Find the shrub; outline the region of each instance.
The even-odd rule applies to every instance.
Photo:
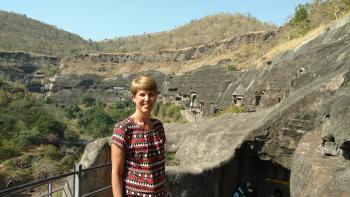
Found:
[[[126,100],[124,101],[119,101],[115,103],[108,105],[106,109],[107,113],[109,114],[113,121],[118,122],[126,118],[132,114],[135,110],[135,108],[134,103],[130,100]]]
[[[60,154],[59,149],[52,145],[45,145],[47,146],[43,146],[42,151],[41,155],[42,154],[45,157],[52,160],[59,160],[63,157]]]
[[[24,130],[20,131],[20,132],[18,136],[18,140],[21,146],[35,145],[39,145],[42,143],[43,139],[42,133],[35,127],[33,128]]]
[[[160,119],[165,122],[177,122],[182,121],[182,118],[180,106],[177,106],[176,104],[169,102],[160,102],[156,103],[155,109],[153,112],[154,115]]]
[[[32,175],[33,179],[38,180],[52,176],[59,174],[61,172],[59,168],[56,166],[54,161],[46,157],[40,160],[41,161],[33,162],[31,170]]]
[[[230,63],[227,67],[227,70],[230,71],[237,71],[237,69],[235,65],[231,64]]]
[[[232,105],[234,106],[231,106],[222,110],[215,114],[218,116],[221,115],[225,113],[244,113],[246,111],[246,107],[242,105],[243,106],[238,106]]]
[[[85,111],[82,118],[78,121],[79,126],[84,133],[89,135],[93,137],[104,137],[110,135],[110,133],[112,129],[112,124],[114,123],[112,119],[104,110],[99,107],[94,107]]]
[[[67,155],[63,157],[60,162],[62,165],[69,169],[71,169],[77,160],[77,158],[71,155]]]
[[[17,142],[10,140],[2,140],[0,144],[0,161],[1,161],[17,156],[21,155],[20,154],[20,146],[18,146],[18,142]]]
[[[180,165],[180,161],[177,159],[175,157],[176,152],[166,152],[165,154],[166,162],[166,166],[176,166]]]
[[[80,99],[80,104],[83,104],[87,106],[92,106],[94,105],[96,101],[95,98],[90,95],[83,95]]]
[[[67,129],[65,132],[65,141],[69,143],[67,144],[72,144],[72,143],[77,141],[78,139],[79,141],[79,133],[78,135],[77,131],[71,129]]]
[[[79,112],[81,111],[80,107],[76,104],[71,104],[73,105],[70,105],[65,108],[66,116],[67,118],[72,119],[77,118],[79,116]]]
[[[294,15],[290,22],[290,23],[294,26],[293,33],[295,36],[299,36],[303,35],[307,32],[308,32],[310,28],[309,11],[307,5],[301,5],[301,4],[297,6],[297,7]]]
[[[33,181],[32,173],[30,169],[18,169],[14,170],[7,170],[6,173],[6,186],[8,187],[12,187],[16,185],[23,184],[28,182]]]
[[[6,174],[3,173],[5,172],[0,171],[0,189],[5,189],[7,184],[6,179]]]
[[[35,125],[40,131],[44,138],[51,133],[57,135],[57,137],[62,138],[64,137],[64,132],[66,128],[66,126],[62,123],[56,120],[52,115],[48,114],[42,116],[37,120]]]

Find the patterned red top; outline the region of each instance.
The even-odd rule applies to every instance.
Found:
[[[158,119],[151,119],[152,124],[153,126],[151,130],[145,130],[135,123],[133,119],[130,117],[116,124],[114,129],[112,138],[115,144],[120,148],[125,151],[125,159],[123,179],[123,185],[124,195],[133,196],[146,196],[148,197],[165,196],[165,186],[166,182],[165,173],[165,153],[164,144],[166,141],[163,125]]]

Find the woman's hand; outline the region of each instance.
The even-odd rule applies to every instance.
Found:
[[[111,151],[112,171],[111,175],[112,181],[112,186],[113,196],[116,197],[122,197],[123,195],[123,190],[122,179],[124,168],[124,164],[125,154],[123,150],[115,145],[116,144],[112,144],[111,147]]]

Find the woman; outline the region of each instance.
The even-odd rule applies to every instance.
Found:
[[[114,142],[111,147],[112,169],[112,188],[114,197],[129,196],[142,196],[153,197],[158,196],[163,197],[168,194],[165,187],[166,183],[165,170],[165,155],[164,144],[166,140],[163,125],[159,120],[150,118],[151,112],[156,102],[158,94],[157,85],[156,81],[152,78],[147,76],[142,76],[133,80],[130,87],[132,95],[132,99],[135,104],[136,108],[135,112],[128,118],[115,125],[112,138]]]

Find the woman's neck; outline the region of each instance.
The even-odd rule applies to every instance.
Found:
[[[137,111],[135,113],[131,115],[131,119],[132,117],[133,119],[136,123],[140,123],[141,125],[145,125],[149,124],[150,120],[150,114],[141,113]]]
[[[144,114],[142,114],[135,112],[131,117],[135,123],[145,130],[151,130],[153,126],[151,121],[150,119],[150,115]]]

